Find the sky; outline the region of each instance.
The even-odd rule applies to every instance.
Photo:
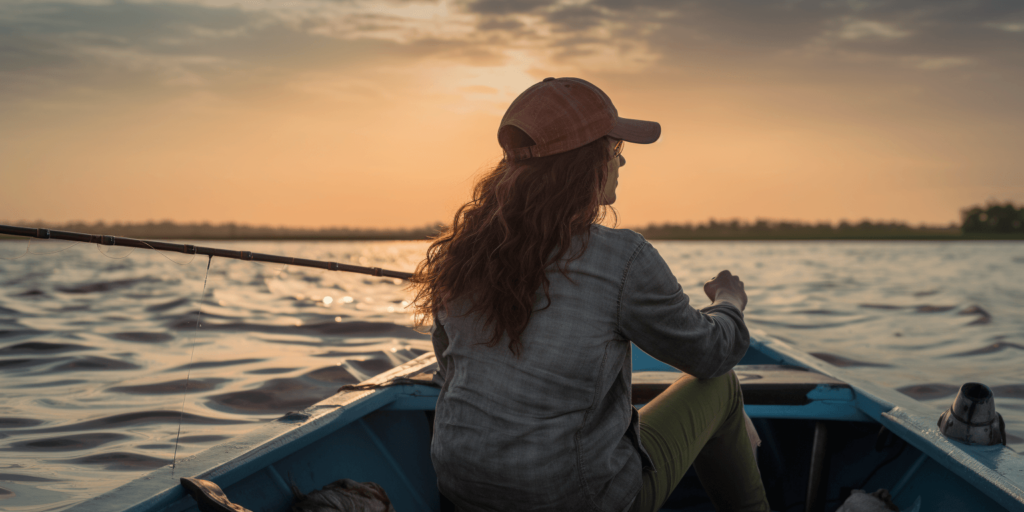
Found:
[[[960,208],[993,200],[1024,202],[1024,1],[801,1],[539,0],[391,1],[327,0],[45,1],[4,0],[0,5],[0,221],[57,224],[70,221],[141,222],[162,220],[302,227],[397,228],[446,222],[468,197],[475,178],[501,158],[495,135],[504,110],[520,92],[549,75],[582,77],[608,92],[621,116],[661,122],[662,138],[653,145],[626,145],[616,204],[620,227],[726,219],[820,222],[867,219],[936,225],[958,222]]]

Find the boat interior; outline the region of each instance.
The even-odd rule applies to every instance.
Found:
[[[289,414],[253,432],[180,462],[177,477],[191,476],[216,482],[232,501],[255,512],[285,512],[294,502],[293,487],[306,494],[342,478],[381,485],[397,511],[447,511],[455,509],[438,491],[429,453],[433,412],[439,390],[431,381],[436,364],[431,353],[359,385],[349,387],[308,409]],[[986,482],[971,482],[971,474],[939,462],[934,449],[903,432],[893,432],[865,411],[865,402],[858,402],[857,388],[823,373],[771,357],[772,352],[751,350],[736,369],[744,394],[745,408],[762,440],[756,456],[772,511],[834,511],[856,490],[886,489],[900,510],[1008,510],[982,490]],[[145,482],[138,481],[72,510],[198,511],[196,502],[183,492],[173,476],[157,470]],[[679,372],[634,349],[633,401],[639,408],[677,379]],[[661,509],[667,511],[715,511],[692,468]],[[887,424],[898,430],[899,421],[888,419]],[[882,404],[890,413],[900,408]]]

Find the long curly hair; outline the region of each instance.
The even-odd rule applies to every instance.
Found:
[[[603,221],[607,209],[602,203],[610,154],[610,139],[603,137],[580,148],[550,156],[513,160],[510,150],[535,143],[523,131],[507,126],[498,137],[506,155],[495,167],[484,174],[475,185],[472,199],[458,209],[450,227],[435,238],[411,280],[416,295],[412,303],[420,326],[456,300],[465,298],[473,303],[465,314],[482,315],[485,328],[491,331],[490,339],[479,341],[492,348],[507,335],[509,349],[517,358],[523,349],[522,336],[534,311],[538,290],[542,288],[546,302],[538,311],[550,306],[549,280],[546,273],[553,263],[562,275],[567,275],[567,263],[582,256],[588,244],[591,225]]]

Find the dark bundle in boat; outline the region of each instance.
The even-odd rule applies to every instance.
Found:
[[[320,489],[305,495],[292,485],[292,490],[295,495],[296,503],[290,507],[289,512],[396,512],[384,490],[378,484],[371,482],[360,483],[349,479],[342,479],[331,483]]]

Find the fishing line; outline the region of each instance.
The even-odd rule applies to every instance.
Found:
[[[279,268],[278,268],[276,273],[272,276],[262,276],[265,277],[272,277],[276,278],[280,276],[280,274],[288,270],[289,264],[284,264]],[[262,267],[267,268],[272,268],[278,264],[267,264],[254,260],[253,262]]]
[[[192,255],[188,262],[183,263],[179,263],[175,261],[169,257],[162,251],[156,249],[151,245],[143,240],[139,240],[150,249],[155,251],[169,261],[177,265],[182,266],[186,266],[192,263],[193,260],[195,259],[196,253],[192,253]],[[212,258],[212,254],[210,257]]]
[[[26,251],[31,254],[36,255],[45,255],[56,254],[65,251],[82,243],[77,241],[61,249],[55,251],[47,252],[34,252],[30,251],[30,247],[32,239],[29,239],[29,246],[26,247]]]
[[[0,257],[0,259],[8,261],[14,261],[19,259],[29,254],[38,255],[47,255],[59,253],[69,249],[81,243],[82,242],[75,242],[61,249],[55,251],[47,252],[34,252],[30,250],[31,248],[32,238],[27,238],[27,243],[25,247],[25,252],[16,257],[12,258],[4,258]]]
[[[100,244],[96,244],[95,246],[100,253],[109,258],[115,260],[124,259],[130,256],[134,252],[135,248],[130,248],[129,252],[123,256],[112,256],[109,254],[104,252]]]
[[[27,241],[28,241],[25,247],[25,252],[16,257],[12,258],[4,258],[0,257],[0,259],[8,261],[14,261],[19,259],[29,254],[29,247],[31,243],[32,238],[28,238]]]
[[[195,330],[192,343],[190,358],[187,368],[187,375],[179,419],[179,423],[176,437],[174,451],[172,457],[172,478],[176,464],[176,452],[180,438],[181,425],[183,421],[183,415],[190,376],[191,365],[193,361],[196,339],[198,335],[198,329],[200,324],[201,310],[205,297],[205,290],[207,286],[209,271],[212,261],[212,254],[208,258],[208,263],[198,310]]]

